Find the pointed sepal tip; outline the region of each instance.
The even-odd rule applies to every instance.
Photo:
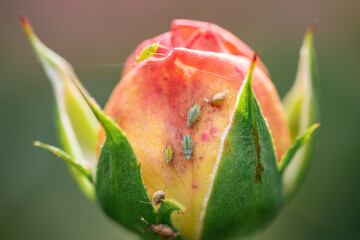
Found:
[[[309,141],[313,133],[320,125],[319,123],[315,123],[307,130],[293,142],[293,144],[283,156],[280,161],[279,166],[279,170],[282,174],[283,172],[291,161],[298,150],[306,143]]]
[[[33,144],[34,146],[42,148],[47,150],[51,152],[56,156],[61,158],[71,166],[75,168],[77,170],[85,177],[89,180],[89,182],[93,184],[93,179],[92,175],[90,171],[80,164],[76,163],[71,157],[70,155],[63,150],[54,146],[40,142],[41,141],[34,141]]]
[[[33,29],[27,17],[23,14],[21,14],[20,19],[22,27],[25,33],[29,40],[31,40],[36,37],[36,34],[35,34]]]

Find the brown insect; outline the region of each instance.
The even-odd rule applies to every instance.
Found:
[[[225,91],[216,93],[210,100],[206,98],[204,98],[205,102],[211,103],[214,106],[219,106],[225,101],[226,95],[230,92],[227,90]]]
[[[217,106],[221,105],[224,101],[226,96],[226,93],[224,92],[220,92],[216,94],[212,97],[211,102],[212,105]]]
[[[150,224],[149,227],[149,229],[153,230],[155,233],[156,234],[161,237],[167,239],[175,238],[178,234],[179,233],[175,233],[173,229],[168,225],[162,224],[157,225],[153,224]]]
[[[165,200],[165,192],[161,190],[156,191],[153,195],[152,200],[152,201],[154,205],[158,205],[160,203]]]
[[[174,238],[178,236],[178,233],[175,233],[171,226],[164,224],[150,224],[143,218],[141,218],[141,220],[148,224],[148,229],[152,230],[156,235],[160,236],[160,237],[168,240]]]

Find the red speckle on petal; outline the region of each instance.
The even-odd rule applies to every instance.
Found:
[[[198,185],[194,184],[192,186],[193,189],[198,189],[200,187]]]
[[[215,137],[213,138],[218,137],[219,133],[219,130],[215,127],[214,127],[210,129],[210,133],[211,137]]]
[[[244,80],[244,75],[242,70],[237,66],[235,69],[235,72],[239,74],[242,80],[243,78]]]
[[[200,140],[203,142],[205,142],[209,140],[209,136],[205,133],[202,133],[200,136]]]
[[[185,175],[185,169],[184,168],[180,168],[179,171],[181,175]]]
[[[206,130],[210,128],[212,124],[212,119],[209,117],[207,117],[205,121],[204,131],[205,130]]]
[[[199,156],[199,160],[202,161],[204,158],[204,156]]]
[[[162,89],[161,88],[157,88],[156,91],[159,96],[162,92]]]
[[[211,114],[211,111],[206,112],[209,114]]]

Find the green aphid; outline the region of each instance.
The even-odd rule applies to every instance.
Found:
[[[187,127],[190,127],[197,121],[200,116],[201,112],[201,106],[200,108],[199,104],[195,104],[197,105],[193,105],[189,110],[187,118]]]
[[[156,43],[152,43],[143,48],[143,49],[135,60],[138,62],[140,62],[154,55],[156,52],[159,46],[159,43],[155,42]]]
[[[193,142],[191,138],[187,133],[183,138],[182,141],[182,148],[186,158],[188,160],[190,159],[193,151]]]
[[[173,153],[174,153],[173,149],[171,145],[167,146],[166,145],[165,154],[165,160],[166,164],[169,164],[171,161],[173,157]]]

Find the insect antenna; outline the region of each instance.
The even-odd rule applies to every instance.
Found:
[[[164,53],[152,53],[152,55],[163,56],[169,57],[169,55]]]
[[[151,225],[142,217],[141,216],[141,220],[147,224],[147,225]]]
[[[152,204],[149,202],[141,201],[139,200],[138,202],[146,204]]]
[[[123,67],[128,64],[124,63],[105,63],[103,64],[89,64],[85,65],[77,66],[77,68],[106,68],[119,67]]]
[[[96,138],[94,140],[98,147],[102,148],[103,145],[98,142]]]

